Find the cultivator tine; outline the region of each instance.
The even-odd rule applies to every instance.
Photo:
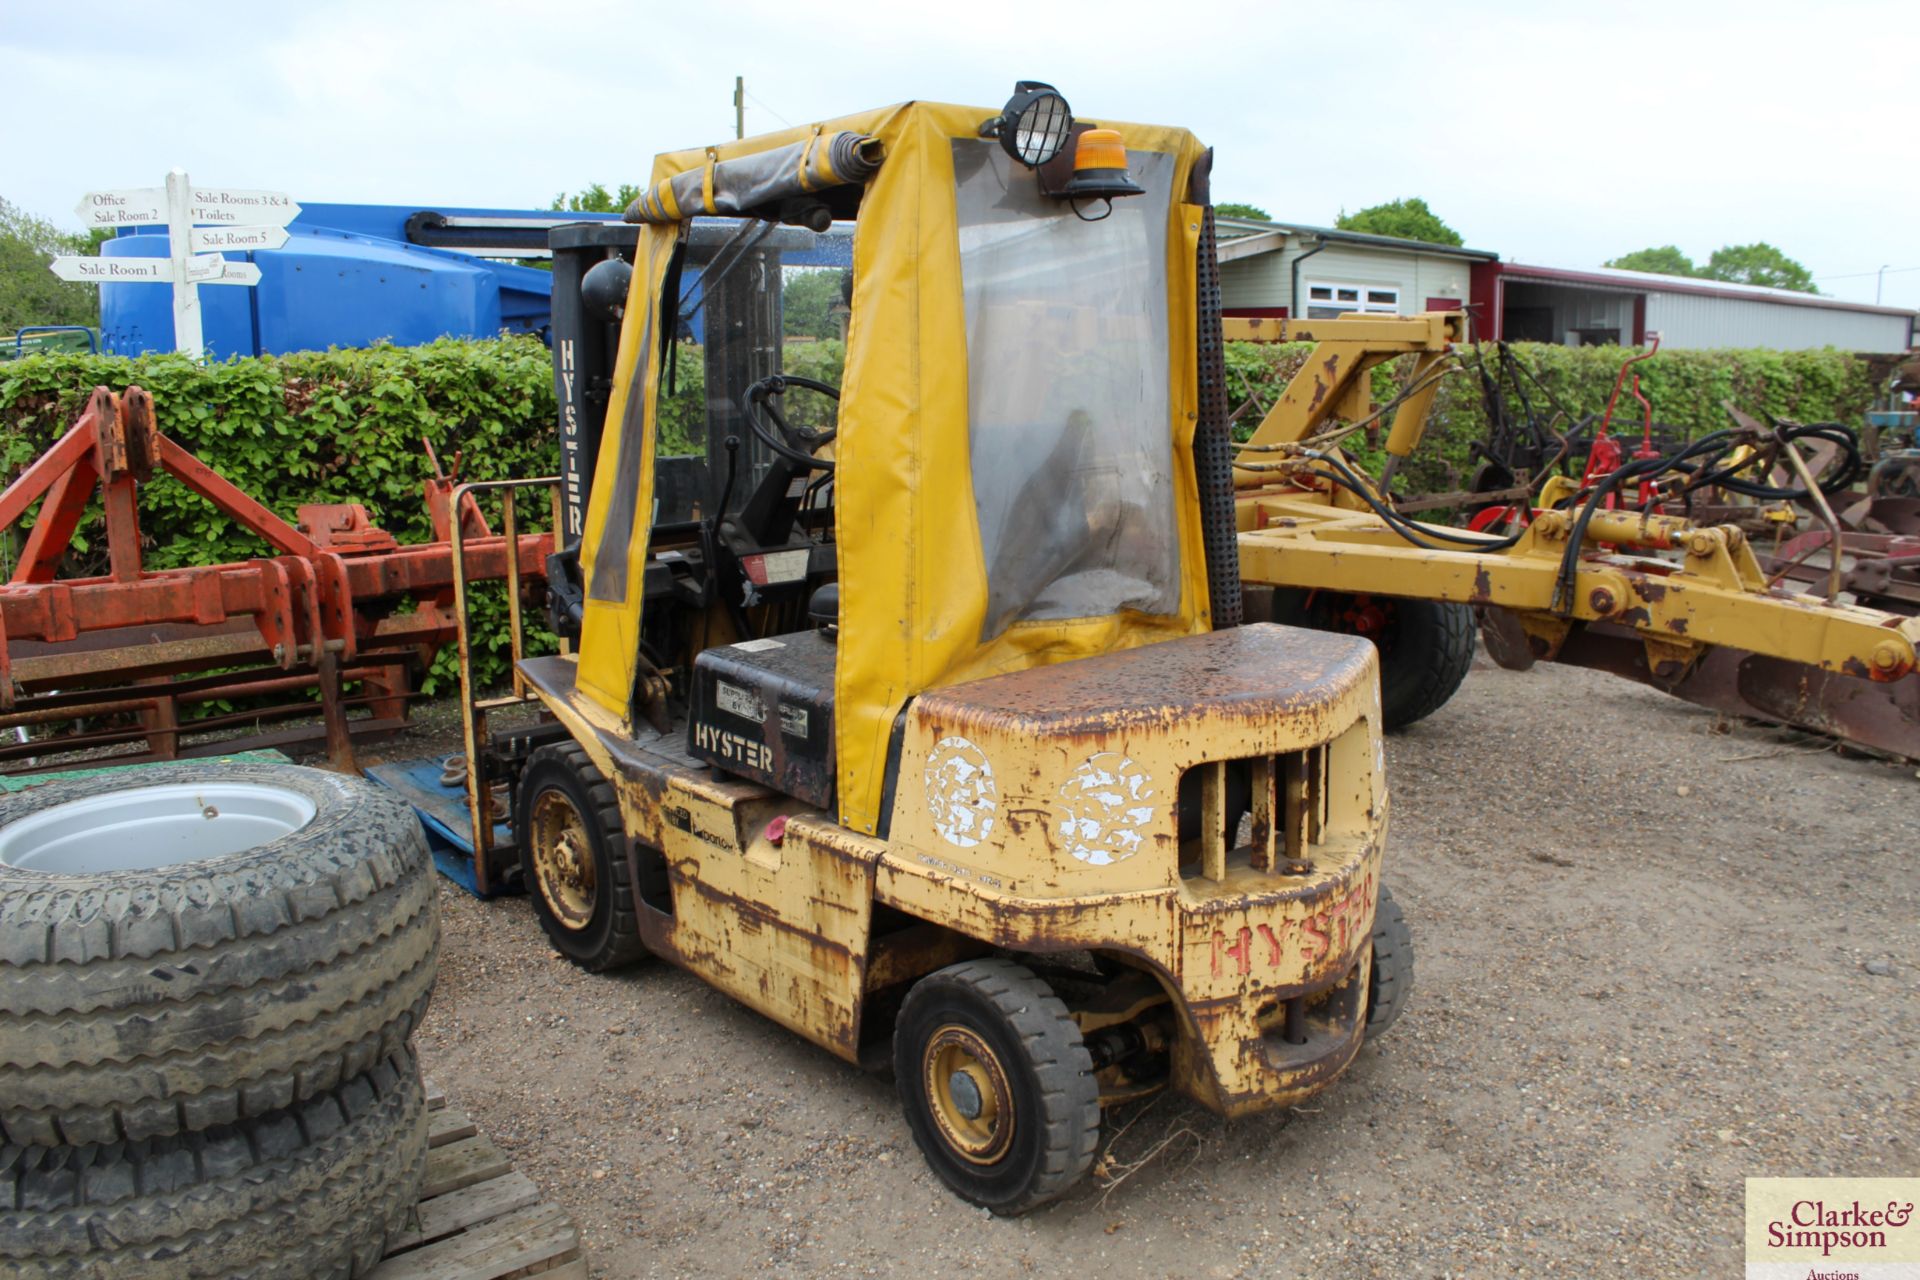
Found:
[[[1644,683],[1702,708],[1819,734],[1872,753],[1920,760],[1920,676],[1880,682],[1728,647],[1714,647],[1678,679],[1657,678],[1648,668],[1645,644],[1633,632],[1596,624],[1571,635],[1556,657],[1559,662],[1602,670]]]
[[[1913,677],[1881,683],[1738,650],[1718,649],[1707,655],[1673,692],[1690,702],[1823,735],[1873,752],[1920,759],[1920,680]]]

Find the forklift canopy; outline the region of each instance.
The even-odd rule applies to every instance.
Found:
[[[870,168],[856,218],[853,286],[833,484],[841,606],[834,707],[840,821],[856,831],[877,830],[890,733],[900,708],[922,689],[1137,646],[1207,629],[1206,577],[1191,445],[1197,415],[1196,254],[1202,210],[1187,199],[1201,144],[1185,130],[1100,122],[1121,132],[1141,195],[1105,203],[1052,198],[979,127],[994,110],[912,102],[813,126],[656,158],[644,218],[669,199],[688,217],[719,201],[684,202],[670,193],[751,188],[755,201],[801,194],[848,155]],[[643,231],[581,553],[587,596],[578,682],[585,694],[630,722],[652,485],[656,392],[661,370],[662,284],[684,224],[667,221]],[[793,192],[778,190],[777,171],[792,175]]]

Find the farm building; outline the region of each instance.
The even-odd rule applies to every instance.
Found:
[[[1656,330],[1669,348],[1760,347],[1786,349],[1833,347],[1854,352],[1881,354],[1903,352],[1914,344],[1916,312],[1785,290],[1606,268],[1566,269],[1489,261],[1474,266],[1470,301],[1481,335],[1486,338],[1579,345],[1645,343],[1647,333]]]
[[[1791,291],[1605,268],[1563,269],[1500,261],[1497,253],[1297,224],[1221,218],[1218,225],[1223,307],[1227,316],[1324,318],[1352,312],[1409,315],[1431,310],[1470,310],[1478,337],[1575,345],[1641,345],[1654,330],[1668,348],[1758,347],[1792,349],[1829,347],[1869,354],[1901,353],[1916,343],[1916,312]]]
[[[1223,309],[1228,316],[1325,318],[1351,311],[1409,315],[1431,310],[1455,310],[1467,306],[1474,266],[1498,261],[1494,253],[1320,227],[1222,218],[1218,223]],[[1293,306],[1296,288],[1305,299],[1302,308]]]

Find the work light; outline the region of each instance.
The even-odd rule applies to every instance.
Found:
[[[1006,153],[1017,162],[1029,168],[1037,168],[1051,160],[1061,151],[1071,133],[1074,118],[1064,97],[1050,85],[1033,81],[1020,81],[1000,114],[982,123],[980,135],[997,137]]]

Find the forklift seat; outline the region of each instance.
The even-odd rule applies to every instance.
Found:
[[[813,592],[808,605],[808,617],[813,624],[831,637],[837,632],[839,612],[839,594],[837,581],[822,585]]]

